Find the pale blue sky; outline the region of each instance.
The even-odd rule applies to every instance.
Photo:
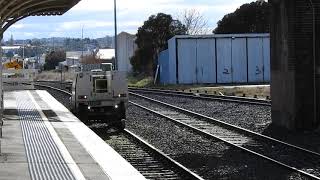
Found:
[[[27,39],[49,37],[81,37],[81,27],[84,26],[84,36],[92,38],[102,37],[108,35],[113,35],[113,0],[82,0],[81,2],[68,12],[62,16],[52,17],[29,17],[17,23],[7,30],[3,38],[6,40],[13,34],[14,39]],[[242,5],[256,0],[133,0],[117,0],[118,6],[118,24],[119,32],[124,31],[132,33],[136,33],[137,30],[150,15],[162,12],[171,14],[176,17],[187,9],[195,9],[202,13],[208,20],[208,28],[215,29],[217,21],[221,19],[226,13],[232,12]]]

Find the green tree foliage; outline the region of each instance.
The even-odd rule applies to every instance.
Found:
[[[269,19],[270,12],[269,3],[265,2],[259,2],[261,3],[253,2],[252,3],[243,5],[234,12],[226,15],[223,18],[223,19],[218,22],[218,27],[212,32],[214,33],[219,34],[226,33],[224,34],[235,33],[268,33],[270,30],[270,17]]]
[[[168,48],[168,44],[167,41],[171,38],[176,35],[181,35],[186,34],[187,30],[185,26],[178,20],[173,19],[171,15],[166,14],[162,13],[157,13],[159,14],[150,16],[148,20],[144,22],[144,25],[138,29],[137,37],[136,42],[138,49],[135,54],[131,59],[131,63],[135,72],[140,73],[153,74],[155,67],[157,63],[156,60],[160,52]]]
[[[10,60],[13,58],[14,54],[12,51],[8,51],[6,54],[6,57],[9,58],[10,58]]]
[[[51,70],[55,69],[55,67],[59,65],[59,62],[62,62],[66,60],[66,52],[62,50],[56,50],[58,51],[53,51],[46,55],[44,69],[47,70]]]

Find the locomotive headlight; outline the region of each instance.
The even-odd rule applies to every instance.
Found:
[[[117,109],[120,107],[117,105],[114,106],[116,110]]]
[[[80,96],[82,95],[78,96],[78,99],[87,99],[87,96],[85,95]]]
[[[119,94],[118,96],[119,98],[122,97],[127,97],[127,94]]]
[[[88,107],[89,111],[91,108],[89,105]]]

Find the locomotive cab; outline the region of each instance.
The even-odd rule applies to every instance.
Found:
[[[71,109],[82,121],[86,123],[92,120],[96,120],[102,122],[107,123],[120,129],[124,129],[125,125],[126,113],[128,102],[128,89],[126,79],[126,72],[113,71],[109,69],[105,72],[102,67],[101,69],[92,70],[78,73],[75,78],[72,88]]]

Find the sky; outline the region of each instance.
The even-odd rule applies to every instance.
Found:
[[[4,39],[8,40],[12,35],[14,39],[29,39],[38,38],[61,37],[81,38],[81,30],[83,27],[84,33],[84,37],[95,38],[103,37],[114,34],[113,7],[113,0],[82,0],[82,1],[65,14],[61,16],[29,17],[16,23],[7,30],[4,35]],[[217,26],[217,22],[226,14],[234,11],[243,4],[251,2],[256,0],[117,0],[118,26],[118,31],[120,32],[125,31],[133,34],[137,32],[138,27],[142,26],[144,21],[147,20],[150,15],[161,12],[169,14],[176,18],[186,10],[194,9],[201,13],[208,21],[208,28],[213,29]]]

